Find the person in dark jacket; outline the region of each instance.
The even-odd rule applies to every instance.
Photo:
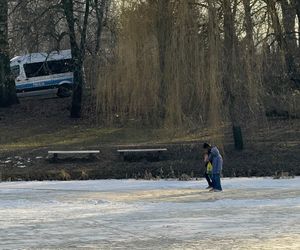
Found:
[[[212,170],[212,183],[213,191],[217,192],[222,191],[221,182],[220,178],[222,170],[223,164],[223,159],[217,147],[215,146],[211,146],[211,145],[207,143],[203,143],[203,148],[207,150],[209,153],[208,161],[210,161],[211,162],[213,167]]]

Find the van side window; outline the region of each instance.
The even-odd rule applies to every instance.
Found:
[[[71,59],[64,59],[66,60],[49,61],[47,63],[47,67],[49,71],[49,74],[58,74],[70,72],[72,71],[71,67],[72,61],[71,63]]]
[[[24,67],[25,73],[28,78],[33,77],[44,76],[49,75],[49,74],[46,69],[45,64],[44,62],[37,62],[39,63],[34,63],[24,64]]]
[[[14,65],[16,66],[11,66],[11,74],[12,74],[14,78],[18,77],[20,73],[20,66],[18,65]]]
[[[55,74],[60,74],[70,72],[72,72],[72,60],[70,59],[65,59],[63,60],[55,60],[51,61],[34,63],[24,64],[25,73],[28,78],[32,77],[45,76]]]

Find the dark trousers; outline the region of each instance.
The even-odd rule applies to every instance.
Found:
[[[213,187],[212,178],[211,180],[211,175],[207,173],[205,173],[204,176],[206,179],[209,187]]]
[[[218,190],[222,190],[220,176],[220,174],[212,174],[212,184],[213,188]]]

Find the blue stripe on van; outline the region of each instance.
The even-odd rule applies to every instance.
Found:
[[[64,78],[48,80],[44,80],[33,82],[26,83],[16,84],[16,88],[18,91],[27,90],[27,91],[31,89],[42,88],[56,87],[57,86],[62,82],[68,82],[72,84],[73,84],[73,77],[67,77],[69,78]]]

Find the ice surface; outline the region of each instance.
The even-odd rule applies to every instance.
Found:
[[[51,182],[14,182],[0,183],[0,249],[183,249],[300,249],[300,177],[292,179],[274,180],[270,178],[238,178],[221,180],[225,191],[221,193],[210,193],[204,189],[206,185],[205,180],[184,182],[178,181],[162,181],[110,180],[87,181]]]

